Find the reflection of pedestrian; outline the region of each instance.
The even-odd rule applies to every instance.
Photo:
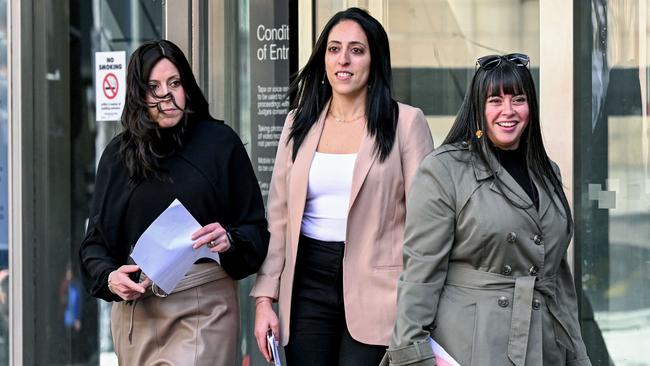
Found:
[[[72,270],[68,268],[64,279],[61,284],[59,291],[60,301],[63,307],[63,321],[65,329],[72,329],[76,332],[79,332],[81,328],[82,301],[81,296],[81,285],[78,279],[74,275]]]
[[[107,145],[98,166],[92,211],[86,235],[80,250],[82,280],[93,296],[112,302],[111,328],[116,354],[121,365],[234,365],[237,349],[239,312],[236,280],[256,271],[267,253],[268,235],[263,203],[256,177],[242,142],[230,127],[210,116],[208,103],[198,86],[186,57],[177,46],[166,40],[145,42],[134,52],[128,65],[125,107],[122,117],[123,131]],[[139,271],[138,265],[127,265],[131,249],[146,228],[177,198],[203,227],[193,234],[194,247],[206,246],[209,250],[220,255],[220,264],[208,259],[199,259],[168,297],[152,296],[149,278],[140,282],[129,277]]]
[[[0,365],[9,365],[9,340],[8,338],[9,316],[8,312],[9,308],[9,270],[6,268],[0,270]]]

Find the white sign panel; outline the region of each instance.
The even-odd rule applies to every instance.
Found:
[[[125,51],[119,51],[115,52],[95,52],[95,74],[96,96],[96,119],[99,121],[119,121],[123,110],[126,92],[126,56]]]

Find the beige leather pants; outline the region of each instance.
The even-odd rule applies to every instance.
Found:
[[[164,298],[149,296],[130,304],[123,302],[113,304],[111,318],[111,330],[116,353],[121,366],[208,366],[233,366],[235,362],[239,332],[239,314],[237,292],[237,282],[228,277],[223,270],[212,281],[180,292],[175,292]],[[188,274],[198,270],[207,264],[199,264],[193,266]]]

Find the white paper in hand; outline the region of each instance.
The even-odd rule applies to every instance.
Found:
[[[450,355],[446,352],[443,347],[439,345],[436,341],[431,339],[433,352],[436,358],[436,366],[460,366],[460,364]]]
[[[150,279],[161,289],[167,293],[171,293],[181,279],[188,271],[194,262],[201,258],[212,258],[219,263],[219,254],[211,252],[208,247],[204,245],[197,249],[192,248],[193,242],[191,235],[202,227],[178,199],[175,199],[166,210],[161,213],[139,238],[131,255],[134,261],[146,275]]]

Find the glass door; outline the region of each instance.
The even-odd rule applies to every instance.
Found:
[[[581,302],[582,308],[583,334],[593,365],[650,365],[650,210],[650,120],[648,111],[650,79],[650,8],[645,0],[625,1],[593,0],[590,6],[575,5],[579,21],[575,24],[576,44],[575,116],[576,191],[575,200],[576,231],[575,240],[579,243],[578,282],[583,290]]]
[[[194,14],[193,24],[198,31],[198,37],[192,40],[197,51],[193,63],[194,71],[198,73],[201,86],[209,101],[213,117],[223,120],[238,133],[248,152],[265,201],[267,196],[279,137],[288,109],[287,95],[293,54],[292,43],[298,36],[291,27],[290,11],[297,8],[297,1],[285,0],[245,0],[236,2],[218,0],[214,1],[198,1],[199,9]],[[248,296],[255,280],[253,276],[239,282],[240,291],[241,343],[238,365],[267,365],[259,352],[253,333],[255,301]]]

